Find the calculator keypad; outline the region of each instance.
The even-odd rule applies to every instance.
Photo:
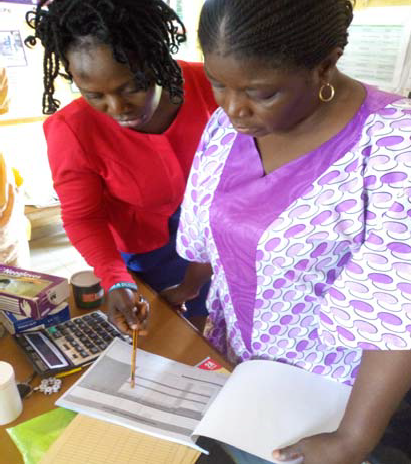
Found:
[[[115,337],[119,337],[123,338],[122,334],[113,326],[108,322],[104,314],[96,310],[95,312],[75,318],[47,329],[48,335],[63,352],[66,357],[75,365],[79,365],[89,361],[93,361],[111,342]]]

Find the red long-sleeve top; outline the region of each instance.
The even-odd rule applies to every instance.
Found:
[[[179,62],[183,72],[185,100],[171,126],[162,135],[146,134],[122,127],[110,117],[93,109],[83,98],[76,100],[47,119],[44,124],[49,160],[55,187],[61,202],[63,223],[70,240],[102,280],[103,287],[107,289],[117,282],[133,282],[119,252],[144,253],[165,245],[169,240],[168,220],[181,203],[194,154],[207,121],[216,107],[211,88],[205,76],[202,64]]]

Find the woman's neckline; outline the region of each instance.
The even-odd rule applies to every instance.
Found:
[[[315,154],[328,149],[332,145],[337,143],[346,137],[348,143],[352,140],[352,147],[362,131],[362,125],[360,121],[365,120],[371,112],[368,107],[369,107],[368,102],[371,94],[374,90],[372,87],[358,81],[355,81],[360,84],[365,92],[361,103],[356,111],[353,115],[339,131],[326,140],[309,150],[281,165],[277,168],[268,172],[265,171],[262,158],[256,140],[248,135],[252,141],[254,148],[257,152],[261,167],[262,175],[264,177],[268,177],[272,174],[277,173],[283,169],[288,169],[300,161],[301,161],[310,156],[314,156]]]

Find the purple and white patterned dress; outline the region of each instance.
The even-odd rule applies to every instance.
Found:
[[[359,111],[341,132],[318,148],[266,175],[253,138],[236,132],[222,109],[216,111],[207,126],[195,157],[183,203],[177,247],[180,255],[191,261],[211,262],[214,273],[208,301],[211,327],[207,335],[212,344],[234,362],[254,358],[271,359],[292,364],[351,385],[354,381],[363,349],[411,349],[411,101],[367,87],[367,95]]]

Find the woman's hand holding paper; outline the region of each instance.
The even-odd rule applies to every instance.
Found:
[[[302,464],[317,464],[321,463],[334,464],[361,464],[366,458],[367,452],[361,444],[361,437],[356,438],[342,434],[337,431],[332,433],[325,433],[302,439],[294,445],[273,452],[273,458],[278,461],[288,463],[290,462]]]

